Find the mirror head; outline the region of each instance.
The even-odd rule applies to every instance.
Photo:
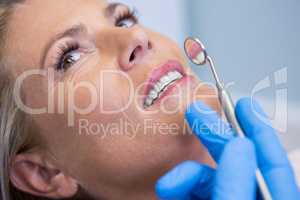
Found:
[[[185,41],[184,46],[185,52],[188,57],[194,64],[198,65],[202,65],[206,64],[207,60],[207,53],[203,44],[199,39],[195,38],[187,38]]]

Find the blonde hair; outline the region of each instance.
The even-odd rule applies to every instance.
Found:
[[[28,124],[31,124],[30,119],[27,115],[18,108],[14,100],[14,80],[10,77],[9,66],[6,66],[7,64],[3,55],[7,33],[7,23],[15,5],[24,1],[25,0],[0,0],[0,199],[5,200],[30,200],[45,199],[43,198],[37,198],[19,191],[15,188],[14,188],[10,182],[9,174],[10,162],[15,155],[21,152],[28,150],[30,141],[29,134],[32,130]]]

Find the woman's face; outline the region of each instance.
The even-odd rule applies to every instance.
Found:
[[[164,173],[176,164],[185,160],[195,160],[212,164],[210,157],[190,132],[184,122],[184,112],[189,103],[200,99],[216,109],[218,105],[216,98],[211,98],[214,92],[202,85],[191,75],[180,48],[172,40],[141,26],[125,5],[110,4],[100,0],[27,0],[22,4],[17,6],[9,25],[6,54],[7,62],[13,62],[12,69],[15,78],[21,83],[24,96],[22,101],[29,110],[35,125],[38,129],[39,146],[35,150],[36,154],[73,179],[93,196],[102,196],[115,199],[125,194],[132,199],[140,193],[153,194],[155,181]]]

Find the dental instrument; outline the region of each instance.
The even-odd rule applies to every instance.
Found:
[[[214,62],[210,56],[208,56],[207,52],[202,42],[197,38],[186,38],[184,45],[185,52],[187,56],[194,64],[199,65],[204,65],[208,63],[212,72],[213,76],[215,80],[218,93],[218,97],[227,120],[235,131],[238,137],[245,137],[244,133],[240,126],[235,114],[235,107],[232,99],[229,92],[226,89],[224,85],[221,81],[215,68]],[[256,171],[256,179],[261,195],[264,200],[272,200],[271,194],[262,174],[258,168]]]

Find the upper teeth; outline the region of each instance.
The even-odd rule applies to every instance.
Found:
[[[167,87],[168,86],[173,82],[182,78],[183,76],[182,74],[177,71],[171,71],[166,75],[162,76],[154,85],[152,91],[151,89],[144,103],[144,106],[147,107],[148,107],[153,104],[153,103]]]

